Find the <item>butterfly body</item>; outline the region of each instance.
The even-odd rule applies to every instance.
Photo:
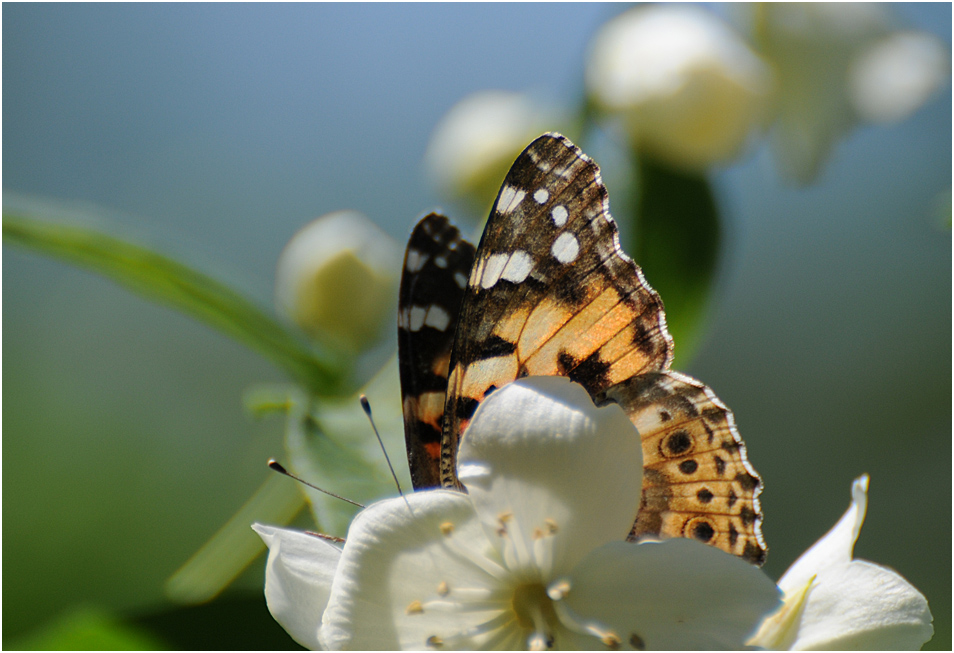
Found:
[[[563,375],[584,386],[596,403],[617,402],[638,429],[644,452],[644,480],[640,511],[629,537],[693,537],[760,564],[766,554],[760,531],[759,478],[748,462],[731,414],[708,387],[690,377],[669,370],[673,344],[666,327],[662,301],[645,280],[639,267],[622,252],[598,167],[564,136],[549,133],[532,142],[515,161],[503,184],[477,248],[470,246],[444,216],[429,214],[414,229],[407,249],[399,307],[399,353],[408,455],[415,489],[439,486],[461,489],[456,474],[456,451],[476,408],[490,392],[516,379],[531,375]]]

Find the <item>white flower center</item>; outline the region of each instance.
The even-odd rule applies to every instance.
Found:
[[[518,622],[521,627],[533,633],[528,642],[528,647],[532,650],[543,650],[552,648],[554,641],[554,634],[560,623],[552,601],[542,583],[530,583],[517,586],[513,594],[512,605]]]

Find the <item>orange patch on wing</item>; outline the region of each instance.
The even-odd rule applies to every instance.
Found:
[[[634,346],[628,353],[614,363],[608,370],[608,385],[619,383],[644,372],[651,367],[653,361],[645,352]]]
[[[488,388],[492,385],[499,387],[516,379],[518,371],[517,359],[513,354],[474,361],[462,371],[463,378],[459,386],[459,396],[471,397],[479,400],[483,398]],[[455,371],[462,369],[459,367]]]
[[[525,307],[517,310],[506,317],[506,319],[497,323],[494,328],[493,333],[508,342],[515,343],[520,337],[531,310]]]
[[[600,294],[561,324],[557,325],[544,343],[526,362],[527,368],[543,374],[559,374],[556,364],[559,354],[564,351],[577,360],[584,359],[601,346],[608,336],[598,330],[591,333],[591,327],[600,321],[621,299],[615,288],[605,288]]]
[[[566,332],[575,334],[564,349],[576,360],[582,360],[601,348],[619,331],[631,322],[632,316],[620,302],[620,297],[614,288],[606,288],[600,296],[575,316],[567,326]]]
[[[441,453],[441,445],[440,440],[436,442],[430,442],[424,444],[424,448],[427,454],[427,456],[433,460],[439,460]]]
[[[517,353],[521,360],[526,360],[528,354],[536,350],[570,319],[572,311],[550,299],[546,299],[537,305],[528,318],[521,334],[517,347]]]

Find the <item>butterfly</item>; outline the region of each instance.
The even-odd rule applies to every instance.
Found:
[[[673,347],[660,297],[647,283],[639,267],[620,249],[617,226],[608,210],[608,195],[596,164],[564,136],[551,132],[536,139],[519,155],[506,176],[476,249],[446,217],[432,212],[414,227],[407,247],[399,295],[399,362],[408,459],[414,488],[462,488],[456,476],[456,450],[476,409],[489,392],[527,375],[561,375],[582,385],[598,406],[612,401],[620,405],[640,433],[645,462],[639,512],[628,538],[688,537],[707,543],[760,566],[767,552],[761,533],[760,478],[749,463],[731,412],[704,383],[669,369]]]

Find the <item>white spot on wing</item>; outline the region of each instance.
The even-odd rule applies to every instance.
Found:
[[[499,279],[508,260],[509,256],[503,252],[489,256],[481,266],[480,283],[483,288],[488,289],[495,285]]]
[[[468,279],[465,275],[457,271],[454,275],[454,279],[458,286],[462,289],[466,287]]]
[[[439,268],[446,268],[448,263],[446,256],[439,256],[434,259],[435,265]]]
[[[579,244],[577,238],[571,233],[565,232],[560,234],[554,242],[551,248],[551,253],[560,263],[567,264],[573,262],[579,254]]]
[[[410,308],[409,315],[409,325],[410,331],[415,332],[420,330],[424,323],[427,311],[424,307],[414,306]]]
[[[428,258],[428,256],[414,249],[408,249],[406,255],[406,262],[405,267],[408,272],[417,272],[422,269]]]
[[[508,214],[514,210],[523,200],[526,196],[526,192],[522,190],[518,190],[511,186],[504,186],[500,193],[499,199],[497,205],[497,210],[503,214]]]
[[[522,250],[517,250],[511,255],[509,260],[501,273],[501,278],[516,283],[521,283],[527,278],[533,266],[533,260],[528,253]]]
[[[545,188],[540,188],[535,192],[533,196],[535,201],[539,204],[545,204],[549,197],[549,193]]]
[[[448,313],[441,307],[437,305],[432,305],[427,309],[427,313],[424,324],[440,331],[445,331],[450,321]]]
[[[551,216],[556,226],[561,227],[566,224],[568,217],[568,212],[564,205],[556,205],[551,212]]]

